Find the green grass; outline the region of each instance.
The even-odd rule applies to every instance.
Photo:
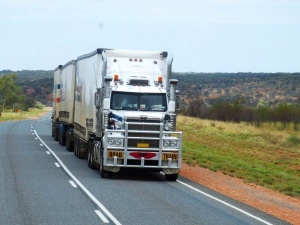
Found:
[[[177,129],[183,131],[183,161],[190,165],[197,165],[215,171],[219,171],[230,176],[241,178],[247,182],[257,184],[282,193],[292,196],[300,197],[300,132],[288,127],[278,130],[278,128],[272,124],[264,124],[260,129],[250,125],[242,124],[226,123],[179,116],[177,120],[178,124]]]
[[[0,122],[6,121],[17,120],[30,119],[41,116],[42,115],[49,110],[48,108],[40,109],[34,108],[30,108],[29,111],[21,111],[17,113],[9,111],[2,112],[0,118]]]

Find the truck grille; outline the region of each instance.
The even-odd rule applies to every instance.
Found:
[[[150,148],[159,148],[159,139],[157,140],[149,140],[152,138],[157,138],[161,137],[159,132],[161,128],[161,123],[156,123],[150,122],[152,123],[137,121],[139,122],[135,123],[132,122],[134,121],[128,123],[128,145],[129,149],[131,147],[136,148],[139,142],[140,143],[148,143]],[[149,133],[143,131],[157,131],[157,133],[153,133],[149,132]],[[137,136],[137,139],[133,138]]]

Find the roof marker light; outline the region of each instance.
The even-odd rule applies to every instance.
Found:
[[[162,76],[158,76],[158,83],[162,83],[163,81],[163,77]]]
[[[119,75],[118,74],[114,74],[114,81],[119,81]]]

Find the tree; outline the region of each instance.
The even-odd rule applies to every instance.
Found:
[[[16,74],[11,74],[9,75],[5,75],[1,77],[0,78],[0,102],[2,110],[3,111],[5,110],[5,106],[8,105],[12,105],[15,103],[16,103],[21,100],[23,96],[21,93],[21,89],[15,84],[16,82],[17,77]]]
[[[188,104],[187,111],[187,115],[193,117],[204,118],[206,116],[207,112],[207,107],[205,103],[202,99],[192,99]]]

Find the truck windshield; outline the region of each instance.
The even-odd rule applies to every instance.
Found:
[[[111,109],[116,110],[123,110],[144,111],[166,111],[167,107],[166,94],[160,93],[162,94],[144,93],[140,93],[118,92],[112,92],[111,99]]]

